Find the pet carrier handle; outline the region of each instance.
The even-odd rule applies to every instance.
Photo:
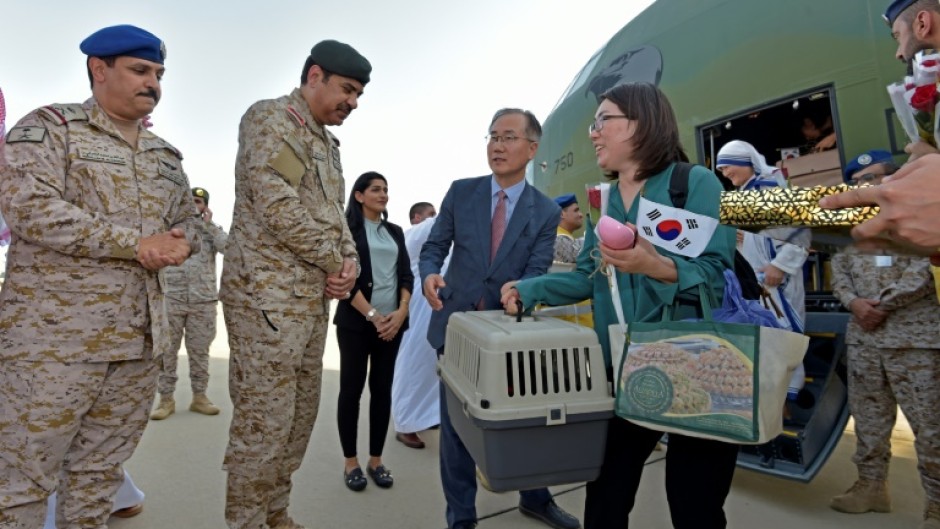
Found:
[[[517,298],[515,302],[517,311],[516,318],[516,322],[518,323],[522,322],[523,312],[523,308],[524,310],[523,304],[521,300]]]

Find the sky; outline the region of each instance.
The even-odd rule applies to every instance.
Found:
[[[578,71],[614,34],[652,2],[648,0],[517,0],[460,2],[416,0],[339,2],[271,0],[260,2],[225,2],[210,0],[110,1],[45,0],[5,2],[1,27],[0,84],[7,102],[7,131],[26,113],[46,104],[82,102],[90,96],[84,57],[77,47],[84,38],[104,26],[127,23],[139,26],[159,36],[168,47],[162,99],[152,117],[155,132],[183,152],[183,164],[192,185],[208,189],[215,221],[229,228],[234,200],[234,166],[239,118],[254,101],[284,96],[298,85],[303,62],[316,41],[334,39],[349,43],[373,63],[372,77],[357,108],[342,126],[330,128],[340,140],[347,191],[358,175],[374,169],[389,179],[389,220],[407,228],[407,211],[412,203],[425,200],[438,206],[453,179],[488,174],[484,137],[494,111],[506,106],[530,109],[543,122]]]

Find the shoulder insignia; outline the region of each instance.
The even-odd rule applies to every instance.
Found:
[[[290,117],[301,127],[305,125],[305,119],[300,115],[298,111],[294,109],[292,105],[288,105],[286,109]]]
[[[80,104],[55,104],[42,107],[40,110],[50,118],[61,125],[65,125],[69,121],[88,121],[88,115]]]
[[[11,129],[6,140],[6,143],[28,142],[42,142],[44,139],[47,132],[45,128],[36,126],[18,126]]]

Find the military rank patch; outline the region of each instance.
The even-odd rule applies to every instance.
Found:
[[[305,126],[305,120],[292,106],[288,105],[287,112],[292,119],[300,126]]]
[[[179,166],[170,162],[161,159],[158,164],[158,174],[163,177],[168,179],[181,186],[186,186],[186,182],[182,174]]]
[[[44,139],[47,131],[44,127],[30,126],[19,126],[11,129],[6,140],[7,143],[28,142],[42,142]]]
[[[88,121],[88,116],[80,104],[55,104],[42,107],[40,110],[48,116],[63,125],[70,121]]]

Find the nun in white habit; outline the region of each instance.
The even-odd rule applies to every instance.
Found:
[[[783,315],[777,320],[786,328],[799,333],[804,332],[805,312],[805,292],[803,266],[809,254],[808,249],[811,242],[811,230],[803,228],[773,228],[763,230],[757,234],[738,230],[738,249],[754,269],[760,282],[768,291]],[[718,152],[716,166],[732,183],[738,190],[756,190],[771,187],[786,187],[786,180],[779,170],[767,164],[764,157],[748,142],[733,140],[724,145]],[[790,385],[791,394],[803,387],[803,369],[798,369]]]

